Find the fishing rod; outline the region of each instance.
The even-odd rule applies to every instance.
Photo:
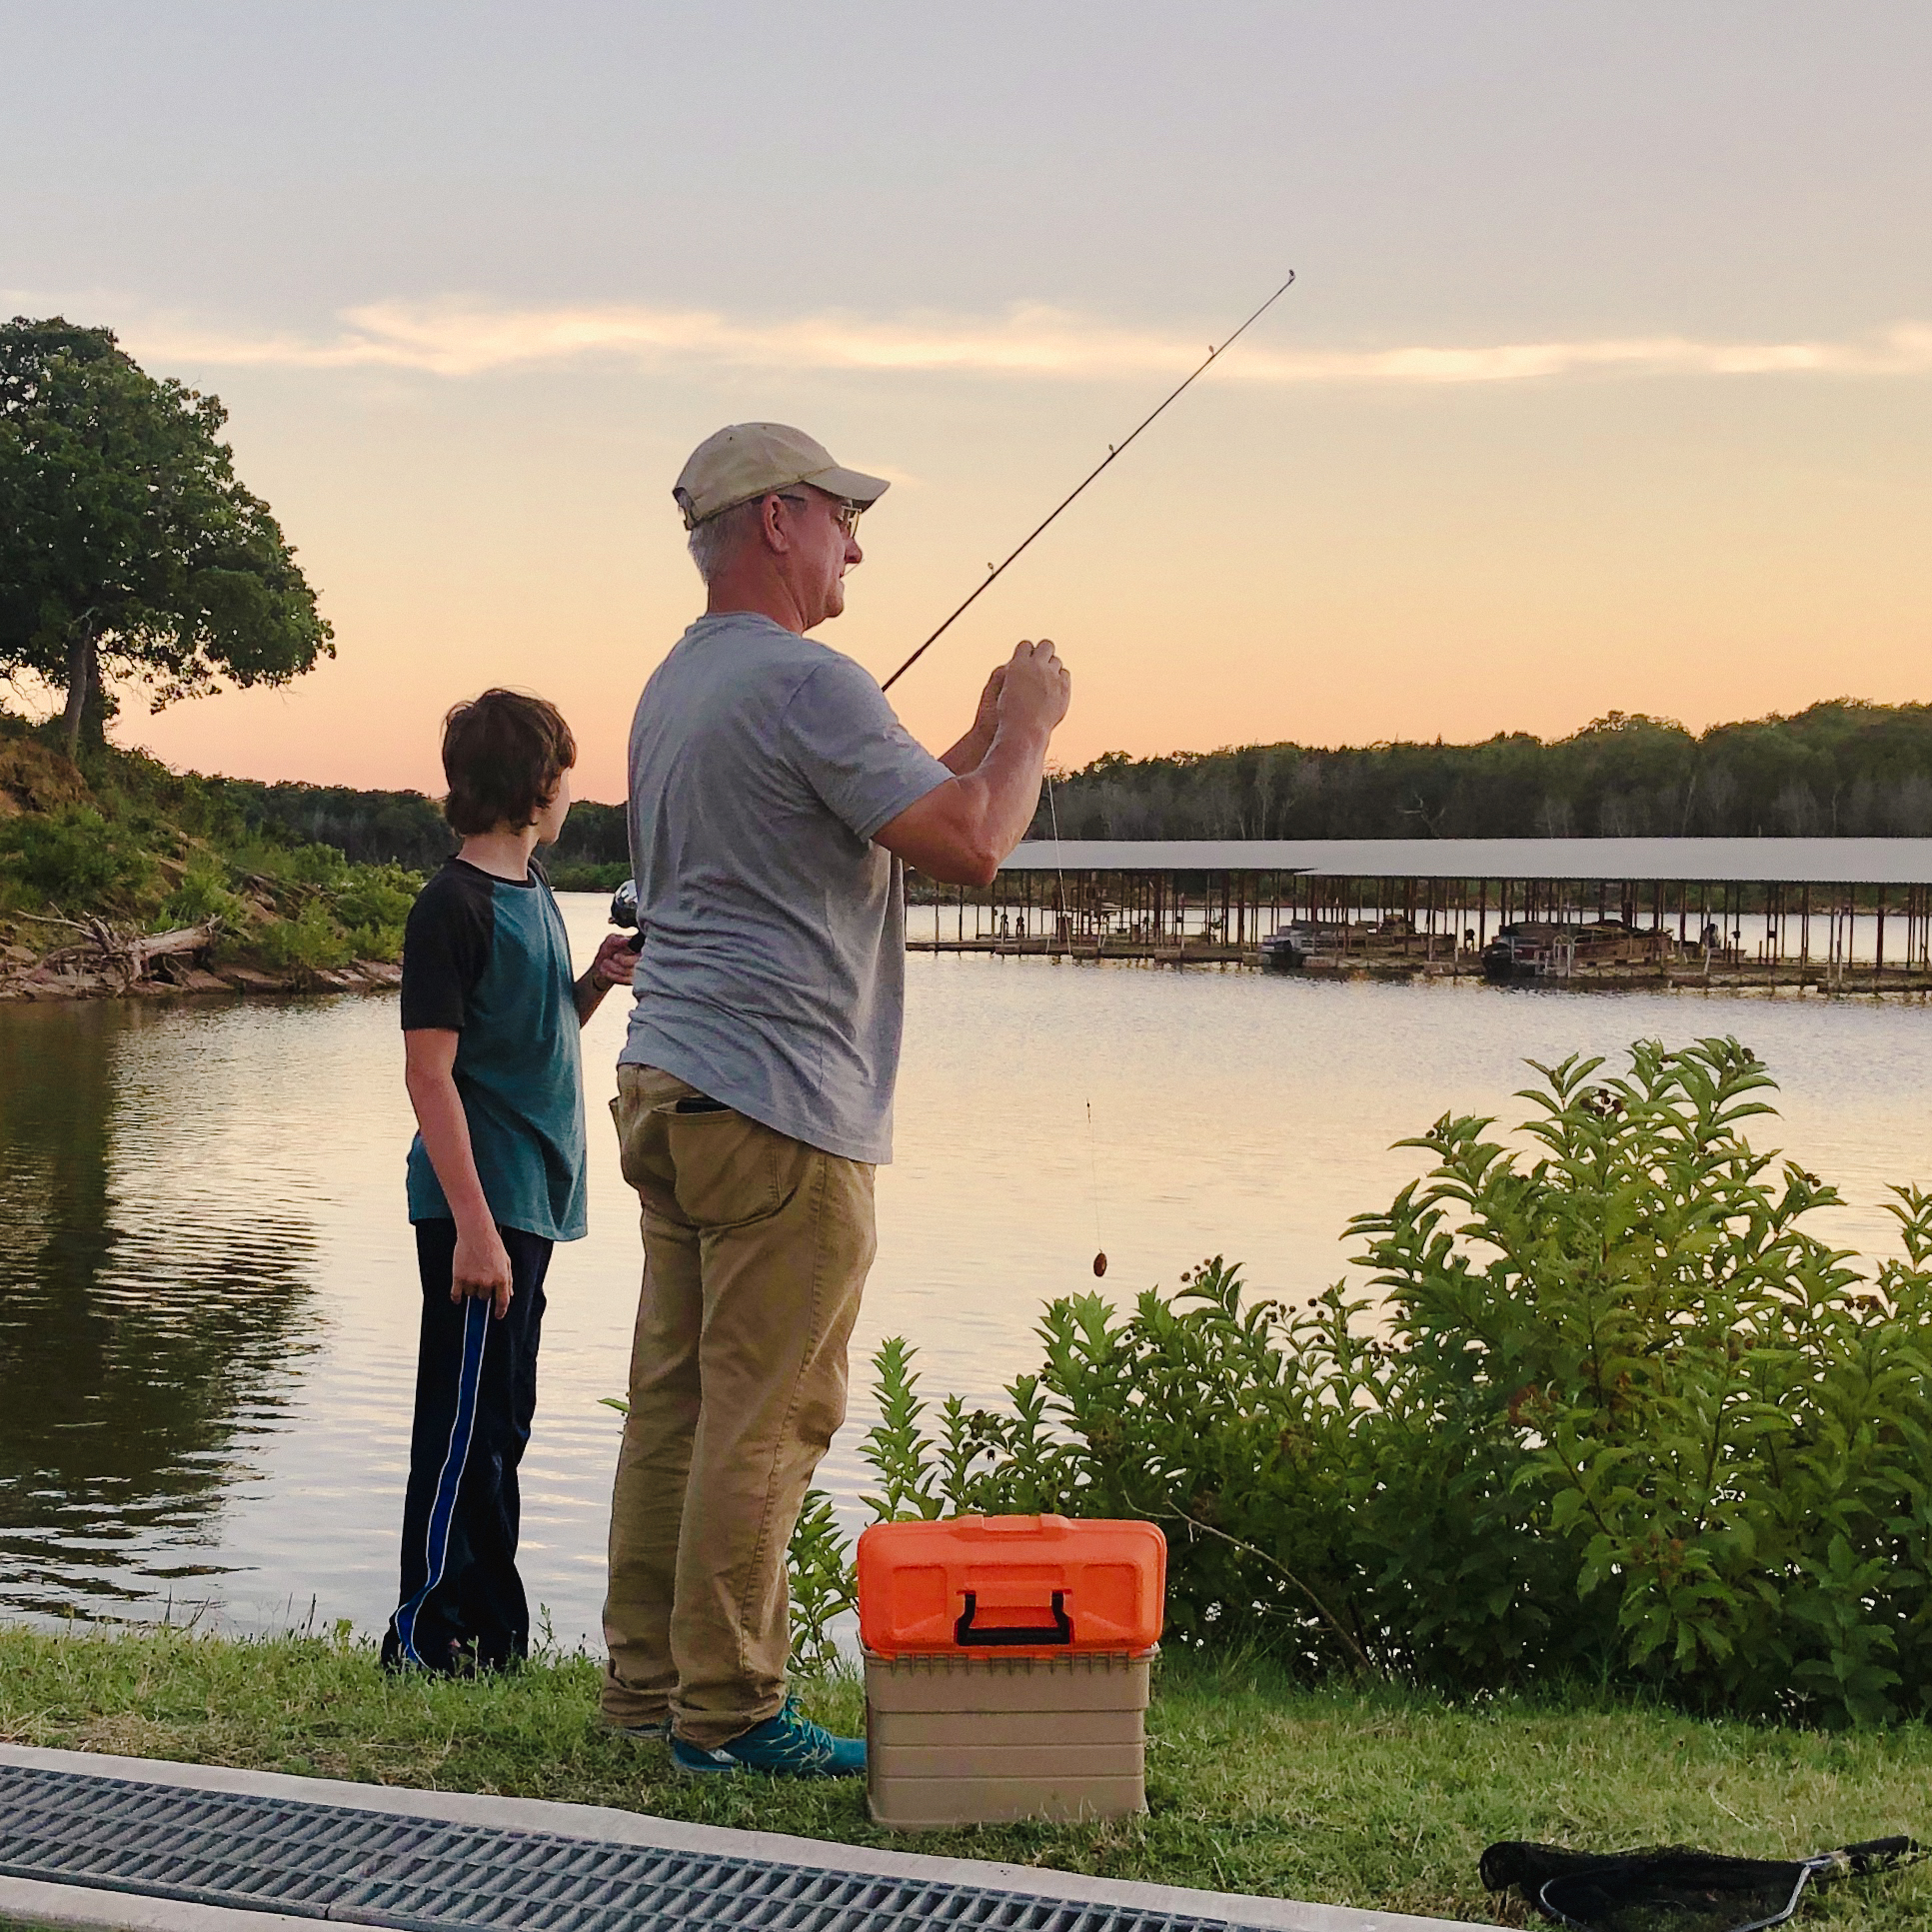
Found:
[[[1106,455],[997,566],[988,565],[987,575],[884,683],[881,691],[888,691],[952,626],[1117,457],[1231,347],[1295,282],[1293,271],[1218,347],[1211,344],[1207,355],[1118,445],[1109,445]],[[1091,1270],[1096,1277],[1105,1275],[1108,1264],[1099,1223],[1100,1216],[1096,1142],[1090,1095],[1085,1104],[1097,1244]],[[1045,781],[1056,859],[1059,841],[1050,774]],[[1059,879],[1055,918],[1065,918],[1064,877]]]
[[[1295,280],[1292,270],[1285,281],[1256,308],[1218,347],[1211,347],[1205,359],[1117,445],[1109,445],[1106,457],[996,566],[988,566],[988,574],[973,590],[880,687],[887,692],[952,626],[1099,475],[1282,296]]]

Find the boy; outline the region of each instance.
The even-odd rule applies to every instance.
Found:
[[[408,1089],[420,1128],[408,1155],[408,1195],[424,1296],[403,1536],[401,1602],[383,1639],[383,1665],[458,1675],[505,1668],[528,1653],[529,1611],[515,1561],[519,1522],[518,1465],[530,1435],[546,1272],[554,1242],[585,1234],[585,1132],[578,1031],[612,985],[629,982],[635,959],[622,934],[607,938],[587,973],[573,981],[566,930],[533,848],[557,840],[569,810],[575,743],[563,717],[545,701],[496,688],[448,713],[442,741],[447,819],[463,844],[420,894],[406,927],[401,999]]]

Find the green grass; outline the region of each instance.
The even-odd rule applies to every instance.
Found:
[[[1491,1839],[1525,1837],[1601,1847],[1680,1840],[1723,1851],[1793,1856],[1892,1831],[1932,1836],[1932,1735],[1923,1725],[1835,1734],[1694,1721],[1665,1710],[1579,1699],[1560,1704],[1502,1700],[1460,1709],[1404,1692],[1298,1687],[1268,1667],[1167,1658],[1149,1720],[1149,1817],[1100,1825],[996,1827],[896,1839],[871,1826],[858,1784],[692,1783],[673,1776],[663,1745],[641,1746],[599,1728],[596,1664],[581,1657],[544,1661],[510,1677],[469,1684],[383,1677],[369,1649],[298,1637],[242,1642],[167,1632],[105,1637],[0,1629],[0,1737],[12,1741],[378,1782],[604,1804],[677,1818],[1163,1882],[1463,1917],[1498,1916],[1474,1877],[1478,1854]],[[1932,1866],[1829,1890],[1804,1915],[1816,1926],[1904,1929],[1932,1914]],[[864,1720],[860,1687],[847,1679],[806,1688],[803,1699],[824,1721],[854,1729]]]

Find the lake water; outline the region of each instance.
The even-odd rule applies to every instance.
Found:
[[[392,1607],[419,1289],[402,1204],[402,1157],[410,1134],[393,996],[0,1006],[0,1613],[180,1619],[246,1630],[343,1617],[374,1630]],[[857,1340],[861,1354],[895,1331],[916,1342],[929,1389],[985,1398],[1037,1358],[1030,1329],[1046,1297],[1089,1287],[1096,1243],[1111,1257],[1105,1288],[1126,1297],[1216,1251],[1242,1260],[1255,1287],[1303,1296],[1343,1273],[1347,1216],[1385,1202],[1418,1164],[1389,1144],[1448,1109],[1514,1113],[1525,1059],[1617,1050],[1631,1038],[1735,1032],[1764,1054],[1783,1083],[1784,1118],[1759,1133],[1839,1184],[1854,1205],[1820,1222],[1841,1243],[1890,1251],[1884,1188],[1932,1176],[1932,1011],[1917,1003],[1709,994],[1570,994],[1454,984],[1339,983],[1227,970],[914,955],[896,1164],[880,1174],[881,1246]],[[595,1641],[616,1418],[598,1397],[621,1392],[640,1266],[635,1214],[602,1113],[625,1015],[614,995],[585,1036],[592,1105],[592,1237],[561,1250],[552,1269],[536,1435],[525,1466],[524,1570],[560,1641]],[[858,1525],[858,1408],[821,1476]],[[565,903],[580,961],[600,934],[604,901],[572,895]]]

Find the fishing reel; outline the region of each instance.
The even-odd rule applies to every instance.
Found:
[[[631,951],[641,951],[645,936],[640,922],[637,886],[635,880],[626,880],[614,893],[609,910],[609,922],[613,927],[632,930]]]

